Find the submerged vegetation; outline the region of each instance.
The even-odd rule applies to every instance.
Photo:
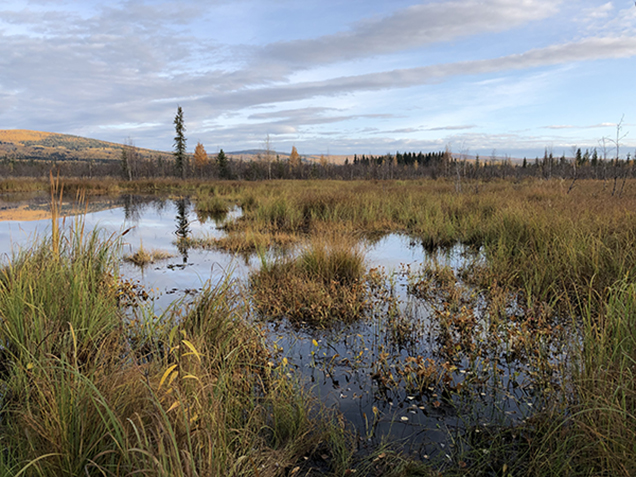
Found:
[[[143,303],[145,296],[119,276],[117,264],[121,254],[118,238],[84,233],[79,224],[15,255],[0,271],[0,377],[2,381],[0,433],[0,475],[397,475],[636,475],[636,216],[636,184],[627,180],[619,196],[603,181],[578,181],[575,188],[562,181],[464,181],[460,192],[452,181],[417,181],[212,183],[190,182],[180,191],[193,197],[198,218],[222,222],[223,237],[179,236],[179,247],[216,248],[261,258],[244,285],[227,279],[205,287],[193,303],[176,302],[159,317]],[[283,322],[307,334],[309,369],[320,369],[336,389],[341,375],[372,389],[369,405],[356,429],[322,404],[302,383],[295,363],[271,339],[266,330]],[[431,253],[460,245],[465,255],[459,268],[431,261],[390,274],[365,262],[365,249],[390,232],[402,234]],[[408,423],[417,413],[425,413],[450,440],[424,442],[418,454],[377,438],[380,427]],[[345,348],[330,348],[321,332],[351,328]],[[120,187],[178,192],[178,182],[132,182]],[[240,207],[241,217],[223,221],[232,207]],[[94,193],[120,190],[106,184],[94,185]],[[403,412],[395,424],[392,407]],[[341,399],[354,394],[342,386]],[[426,449],[442,449],[434,456]]]

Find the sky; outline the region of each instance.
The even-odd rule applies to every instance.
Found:
[[[630,1],[556,0],[181,0],[177,1],[1,0],[0,5],[0,129],[26,129],[71,134],[120,143],[131,141],[139,147],[168,151],[173,149],[176,107],[183,107],[189,153],[200,141],[209,153],[262,148],[268,137],[272,149],[286,153],[295,145],[301,154],[379,154],[450,149],[455,153],[514,158],[542,156],[546,148],[556,155],[572,155],[573,147],[615,150],[617,137],[621,156],[636,153],[636,3]]]

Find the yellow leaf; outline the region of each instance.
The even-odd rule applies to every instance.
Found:
[[[160,389],[163,384],[170,374],[177,366],[177,364],[173,364],[175,365],[170,366],[164,373],[160,381],[158,390],[159,389]]]
[[[168,386],[170,386],[175,379],[176,379],[179,374],[179,372],[178,371],[174,371],[170,376],[168,380]]]
[[[289,365],[288,364],[288,359],[285,357],[284,359],[283,357],[282,364],[285,366]]]
[[[191,353],[187,353],[186,356],[190,354],[194,354],[200,362],[201,360],[201,356],[192,343],[185,339],[181,342],[185,345],[193,352]]]
[[[180,402],[179,401],[175,401],[166,412],[170,412],[171,410],[175,409],[180,406]]]
[[[183,379],[194,379],[198,381],[200,381],[200,380],[197,376],[190,374],[186,374],[188,375],[183,376]]]
[[[27,366],[27,370],[30,370],[34,368],[34,364],[32,363],[28,363]]]
[[[318,341],[317,343],[316,339],[313,339],[312,341],[313,345],[317,347],[318,345]]]

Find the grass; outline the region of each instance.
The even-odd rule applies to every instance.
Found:
[[[367,305],[368,292],[365,282],[365,269],[363,256],[353,243],[323,238],[317,238],[294,258],[286,257],[270,262],[263,257],[261,269],[250,276],[250,286],[257,311],[263,316],[272,319],[286,318],[298,324],[307,323],[322,327],[328,326],[336,322],[352,322],[364,316]]]
[[[474,276],[484,284],[494,281],[519,289],[540,301],[561,300],[566,294],[571,303],[580,295],[597,295],[597,306],[605,300],[608,288],[627,274],[636,273],[636,252],[632,246],[636,237],[636,223],[633,212],[636,202],[636,190],[629,180],[622,198],[610,197],[600,181],[583,181],[569,194],[563,182],[533,181],[518,183],[499,181],[469,185],[467,193],[457,195],[452,182],[428,181],[346,182],[329,181],[313,182],[269,182],[246,186],[237,185],[227,197],[247,204],[243,217],[227,226],[229,232],[239,236],[249,234],[270,235],[277,234],[306,235],[332,233],[357,237],[397,232],[408,234],[431,250],[460,243],[483,249],[488,266]]]
[[[221,221],[225,219],[230,209],[228,202],[215,195],[210,196],[206,195],[201,195],[196,201],[196,210],[198,217],[201,222],[205,222],[209,217],[216,221]]]
[[[264,233],[250,230],[244,233],[238,232],[230,232],[221,237],[197,237],[184,239],[183,243],[190,247],[205,249],[214,249],[226,251],[231,253],[243,255],[247,257],[255,253],[276,248],[283,250],[288,250],[294,245],[298,243],[301,239],[298,235],[283,233]]]
[[[285,365],[271,362],[259,330],[245,320],[247,303],[239,289],[229,279],[205,289],[195,304],[186,309],[177,302],[164,316],[156,317],[147,311],[130,320],[119,305],[120,284],[116,267],[117,240],[94,233],[84,236],[76,229],[61,231],[57,250],[46,240],[18,254],[0,271],[0,335],[3,391],[1,401],[0,434],[3,448],[0,475],[55,476],[104,475],[159,475],[172,476],[211,475],[283,475],[296,465],[310,473],[309,463],[318,446],[326,446],[327,465],[340,465],[327,435],[344,432],[314,410],[319,408],[289,375]]]
[[[137,251],[133,254],[124,256],[124,260],[134,264],[135,265],[141,267],[163,260],[174,257],[174,255],[169,252],[161,250],[146,250],[142,244]]]
[[[441,349],[449,363],[458,362],[457,348],[480,354],[481,345],[471,342],[477,336],[488,336],[488,342],[508,356],[522,357],[538,369],[537,384],[554,402],[520,429],[502,428],[491,437],[488,457],[471,455],[468,461],[476,474],[509,473],[520,475],[634,475],[636,401],[634,391],[633,310],[634,290],[632,280],[636,265],[636,222],[632,211],[636,203],[632,182],[623,198],[611,198],[600,182],[582,182],[571,194],[558,182],[496,182],[478,185],[478,192],[455,194],[451,183],[424,181],[419,182],[263,184],[249,189],[251,207],[231,231],[257,231],[263,235],[277,231],[308,236],[333,232],[352,237],[398,232],[406,233],[429,248],[462,243],[481,251],[482,257],[461,274],[464,280],[487,293],[487,322],[477,325],[474,317],[462,310],[462,298],[449,285],[449,270],[428,269],[414,287],[433,301],[441,289],[449,292],[438,301]],[[305,310],[339,296],[337,290],[315,293],[302,259],[264,267],[253,282],[258,304],[269,300],[277,305],[262,309],[263,314],[312,322]],[[442,386],[448,370],[413,356],[414,362],[397,370],[418,389],[432,381]],[[568,361],[556,367],[554,362],[546,361],[553,339],[565,339]],[[513,298],[524,315],[511,321],[508,304]],[[566,339],[562,334],[564,329],[581,329],[580,338]],[[553,381],[554,376],[561,376],[562,382]]]
[[[92,184],[92,194],[128,190],[188,192],[198,197],[197,208],[202,217],[235,203],[242,207],[243,217],[227,224],[225,238],[197,244],[238,252],[262,254],[262,267],[250,277],[250,295],[228,281],[207,289],[190,309],[176,303],[163,317],[156,317],[147,309],[136,307],[134,320],[125,315],[123,295],[130,293],[117,273],[118,240],[74,229],[70,232],[60,229],[31,249],[19,253],[0,271],[0,375],[2,382],[0,475],[282,475],[349,474],[364,475],[435,475],[429,465],[383,449],[366,456],[356,452],[354,439],[296,383],[292,367],[268,354],[263,334],[248,319],[252,303],[263,317],[318,327],[354,322],[368,316],[374,291],[385,278],[366,268],[357,240],[395,232],[406,234],[429,249],[461,243],[479,252],[477,259],[458,275],[449,267],[431,266],[410,274],[409,292],[430,306],[436,348],[434,357],[406,354],[402,363],[383,358],[374,367],[375,384],[426,395],[443,407],[499,385],[498,366],[516,360],[531,370],[541,408],[517,424],[476,425],[466,416],[466,432],[456,437],[457,450],[450,461],[432,464],[446,475],[635,475],[636,435],[636,290],[633,279],[636,266],[636,184],[629,179],[622,197],[611,197],[602,182],[580,181],[572,192],[560,181],[465,183],[463,195],[455,192],[452,181],[346,182],[187,183],[184,190],[174,181]],[[405,349],[419,334],[392,308],[383,321]],[[277,259],[265,258],[267,248],[296,244],[298,253]],[[36,187],[32,181],[0,187]],[[458,381],[458,368],[473,370]],[[560,349],[567,360],[552,359]],[[64,185],[66,192],[81,184]]]

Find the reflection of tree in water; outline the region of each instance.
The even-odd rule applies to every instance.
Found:
[[[186,198],[182,198],[174,201],[177,211],[176,219],[177,227],[175,234],[177,237],[177,247],[183,258],[183,264],[187,263],[188,255],[188,250],[187,239],[190,233],[188,218],[188,210],[191,202]]]
[[[150,197],[130,194],[121,194],[120,199],[123,206],[125,218],[125,221],[138,223],[145,210],[148,206],[154,206],[159,212],[164,206],[165,201]]]
[[[225,221],[228,214],[228,210],[214,210],[210,211],[206,210],[196,210],[197,220],[203,224],[205,224],[208,219],[212,219],[217,227],[221,226]]]
[[[125,219],[128,222],[133,222],[138,223],[141,217],[142,209],[143,204],[139,197],[134,195],[129,194],[125,194],[120,197],[123,206]]]

